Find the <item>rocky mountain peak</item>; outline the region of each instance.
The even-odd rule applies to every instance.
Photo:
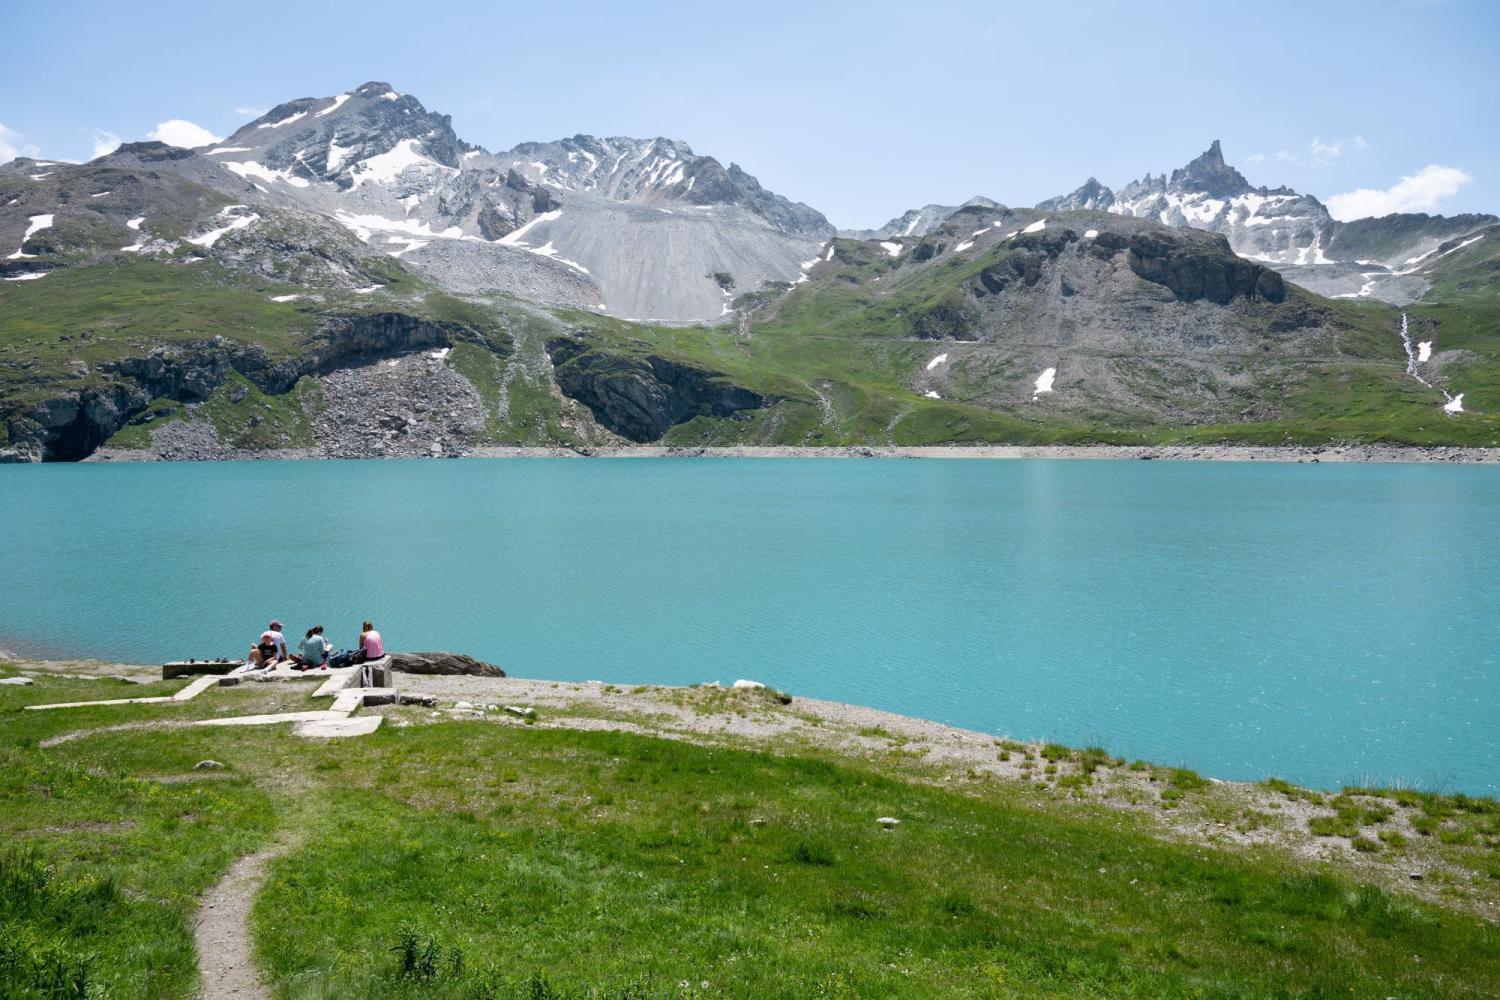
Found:
[[[1254,190],[1245,178],[1224,160],[1219,139],[1215,139],[1207,150],[1182,168],[1173,171],[1168,184],[1168,188],[1200,192],[1215,197],[1234,197]]]
[[[646,139],[618,136],[602,138],[582,134],[561,140],[523,143],[499,157],[528,180],[556,189],[581,193],[618,201],[661,206],[675,203],[695,206],[736,205],[746,208],[788,234],[819,239],[833,234],[832,226],[816,210],[765,190],[754,177],[732,162],[727,169],[714,157],[697,155],[686,142],[662,137]]]
[[[415,97],[398,93],[383,81],[372,81],[334,97],[306,97],[283,103],[242,127],[221,143],[206,149],[206,154],[247,179],[301,186],[314,181],[330,182],[347,191],[373,181],[390,182],[409,175],[410,185],[424,186],[422,178],[439,171],[457,171],[463,155],[475,148],[455,135],[450,116],[429,112]]]
[[[1087,181],[1072,193],[1043,201],[1036,206],[1039,210],[1050,211],[1094,210],[1099,211],[1107,210],[1114,204],[1114,195],[1110,189],[1091,176]]]
[[[370,81],[351,91],[352,96],[365,98],[380,97],[387,93],[393,93],[394,89],[389,83],[382,81]]]

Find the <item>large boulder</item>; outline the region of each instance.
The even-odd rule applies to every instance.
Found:
[[[414,674],[439,675],[462,675],[492,677],[506,677],[505,671],[497,666],[475,659],[466,655],[448,652],[391,652],[386,655],[393,670]]]

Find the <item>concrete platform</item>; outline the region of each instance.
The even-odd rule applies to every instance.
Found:
[[[294,735],[307,738],[340,738],[367,735],[377,730],[383,722],[383,715],[370,715],[319,722],[310,722],[299,724],[294,730]]]
[[[341,720],[347,718],[346,712],[324,711],[294,712],[196,720],[190,724],[201,726],[244,726],[269,725],[292,722],[296,723]]]
[[[354,668],[342,668],[338,671],[321,668],[315,668],[304,671],[293,667],[290,663],[283,662],[272,668],[266,669],[253,669],[245,674],[247,679],[265,681],[273,680],[280,681],[301,681],[326,680],[334,674]]]
[[[318,671],[318,676],[327,678],[323,684],[313,693],[312,698],[334,696],[349,685],[358,671],[358,667],[346,667],[328,671]]]
[[[181,690],[171,696],[171,700],[180,702],[190,700],[208,688],[218,686],[222,677],[218,675],[211,674],[198,677]]]
[[[175,696],[155,696],[150,697],[85,701],[24,706],[25,710],[31,711],[98,706],[163,703],[178,700]]]
[[[393,688],[377,687],[373,688],[347,687],[337,692],[332,708],[333,711],[351,713],[359,708],[371,705],[392,704],[397,702],[398,692]]]
[[[100,700],[25,706],[27,710],[41,710],[83,707],[101,705],[151,704],[171,702],[184,702],[192,699],[208,688],[217,685],[221,679],[219,675],[210,674],[198,677],[179,691],[171,695],[134,698]]]

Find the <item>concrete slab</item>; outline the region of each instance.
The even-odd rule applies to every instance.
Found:
[[[221,678],[217,675],[211,675],[199,676],[181,690],[171,696],[171,700],[178,701],[186,701],[195,697],[208,687],[217,686]]]
[[[358,667],[348,667],[327,671],[318,671],[318,676],[327,678],[325,682],[313,693],[312,697],[322,697],[333,696],[348,686],[354,680],[354,676],[358,671]]]
[[[345,713],[330,711],[308,711],[199,720],[190,724],[202,726],[239,726],[270,725],[284,723],[318,722],[342,719],[347,717]]]
[[[162,664],[162,679],[172,679],[179,676],[209,674],[226,675],[244,666],[245,661],[237,660],[205,660],[201,661],[179,661]]]
[[[149,697],[75,702],[25,706],[25,710],[43,710],[92,706],[139,704],[149,704],[175,701],[175,696]]]
[[[339,738],[365,735],[376,731],[384,720],[382,715],[369,715],[322,722],[309,722],[298,725],[294,731],[295,735],[308,738]]]
[[[361,707],[395,704],[398,700],[398,693],[395,688],[373,687],[349,687],[338,692],[331,710],[352,712]]]

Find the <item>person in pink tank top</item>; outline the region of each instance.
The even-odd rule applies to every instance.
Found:
[[[366,620],[363,624],[359,640],[359,649],[363,654],[363,660],[368,661],[381,658],[384,654],[382,639],[379,633],[370,621]]]

